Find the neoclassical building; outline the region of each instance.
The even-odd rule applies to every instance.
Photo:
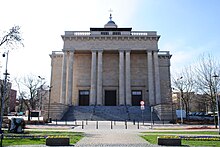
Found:
[[[158,47],[159,36],[156,31],[132,31],[132,28],[123,28],[117,27],[110,14],[110,21],[101,28],[90,28],[90,31],[65,31],[65,34],[61,36],[64,43],[62,51],[53,51],[51,55],[51,87],[51,103],[58,103],[67,105],[80,106],[98,105],[105,106],[118,106],[123,105],[136,106],[140,106],[140,101],[144,101],[145,105],[154,106],[159,113],[170,107],[171,99],[170,65],[170,60],[171,56],[168,51],[160,51]]]

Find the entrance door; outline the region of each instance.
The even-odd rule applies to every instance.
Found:
[[[142,91],[140,90],[133,90],[132,93],[132,106],[140,106],[140,101],[142,101]]]
[[[105,106],[116,106],[116,90],[105,90]]]
[[[89,90],[80,90],[79,93],[79,106],[89,106]]]

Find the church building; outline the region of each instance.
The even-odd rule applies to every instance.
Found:
[[[169,51],[161,51],[158,47],[158,42],[160,38],[156,31],[133,31],[132,28],[118,27],[110,15],[110,19],[104,27],[90,28],[90,31],[65,31],[65,35],[61,35],[63,42],[63,49],[60,51],[53,51],[51,55],[51,90],[50,101],[51,105],[56,104],[71,106],[140,106],[140,102],[143,101],[146,106],[154,106],[154,108],[162,118],[171,114],[170,109],[172,104],[171,95],[170,66],[170,60],[171,56]]]

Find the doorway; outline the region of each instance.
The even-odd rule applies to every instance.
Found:
[[[105,106],[116,106],[116,90],[105,90]]]
[[[142,98],[142,91],[140,90],[132,90],[132,106],[140,106],[140,101],[144,100]]]
[[[79,90],[79,106],[89,106],[89,90]]]

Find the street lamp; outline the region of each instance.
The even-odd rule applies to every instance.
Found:
[[[39,89],[40,102],[40,111],[42,108],[42,95],[41,91],[42,93],[44,83],[42,81],[46,79],[44,78],[43,78],[40,76],[37,77],[40,78],[41,82],[40,89],[39,87],[40,91]]]
[[[180,113],[181,117],[180,115],[181,119],[181,124],[183,124],[183,115],[182,110],[183,112],[182,107],[182,99],[183,97],[182,96],[183,92],[182,85],[181,83],[180,94]],[[176,80],[180,80],[184,77],[181,77]]]
[[[54,86],[50,86],[50,88],[48,85],[49,90],[49,94],[48,107],[48,117],[47,121],[50,122],[51,122],[50,117],[50,106],[51,92],[51,88]]]
[[[216,94],[215,92],[216,96],[216,108],[218,115],[218,119],[217,117],[219,129],[219,135],[220,133],[220,123],[219,119],[220,121],[219,107],[218,108],[219,104],[218,98],[217,87],[217,79],[219,76],[215,74],[213,77],[214,77],[215,81],[215,90]]]
[[[3,90],[3,94],[1,102],[1,109],[0,124],[0,133],[2,133],[3,132],[2,127],[4,112],[4,101],[6,96],[7,88],[7,77],[9,74],[7,71],[8,59],[8,55],[9,51],[6,52],[1,56],[5,57],[6,55],[6,66],[4,75],[5,75],[4,83],[3,87],[4,85]]]

